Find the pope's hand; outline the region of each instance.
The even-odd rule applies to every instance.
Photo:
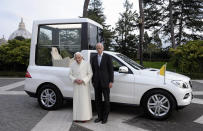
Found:
[[[74,82],[78,84],[82,84],[83,82],[83,80],[78,79],[77,78]]]
[[[75,78],[74,83],[77,83],[78,85],[78,79],[76,79]]]
[[[83,80],[79,80],[79,84],[82,84],[83,82]]]

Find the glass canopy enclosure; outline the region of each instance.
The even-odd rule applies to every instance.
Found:
[[[103,30],[99,27],[90,23],[85,22],[83,23],[74,23],[54,24],[44,24],[39,26],[38,31],[38,36],[36,50],[36,56],[35,61],[36,65],[49,66],[59,66],[54,62],[58,61],[59,63],[65,59],[69,58],[70,59],[74,58],[73,57],[74,53],[85,49],[95,49],[96,44],[99,42],[103,42],[102,31]],[[68,65],[66,64],[68,63],[61,63],[65,64],[64,66]]]

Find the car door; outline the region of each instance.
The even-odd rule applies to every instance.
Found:
[[[131,70],[128,68],[128,72],[126,73],[120,73],[119,71],[119,67],[124,66],[128,67],[124,64],[119,60],[116,57],[112,56],[112,59],[114,71],[114,80],[113,87],[111,89],[110,97],[112,102],[127,103],[133,103],[134,95],[134,76]]]

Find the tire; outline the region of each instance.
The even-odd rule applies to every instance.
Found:
[[[44,85],[39,89],[38,96],[38,102],[40,106],[41,107],[46,110],[54,110],[59,108],[59,106],[60,108],[63,102],[63,99],[61,94],[59,90],[58,90],[56,86],[49,84],[45,85]]]
[[[175,108],[176,103],[173,97],[168,92],[161,90],[153,90],[149,92],[144,96],[142,103],[141,103],[144,109],[145,113],[153,119],[159,120],[163,120],[168,118],[171,114]]]

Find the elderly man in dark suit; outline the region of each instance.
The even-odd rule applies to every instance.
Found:
[[[92,69],[93,73],[92,82],[94,87],[95,93],[95,101],[98,117],[99,118],[95,119],[95,123],[102,121],[102,124],[104,124],[107,122],[108,116],[110,109],[110,88],[112,88],[113,80],[114,79],[113,68],[112,59],[110,55],[103,53],[104,48],[102,44],[100,43],[99,42],[96,46],[96,51],[97,49],[98,54],[94,56],[91,60]],[[102,103],[102,94],[104,98],[104,103]]]

